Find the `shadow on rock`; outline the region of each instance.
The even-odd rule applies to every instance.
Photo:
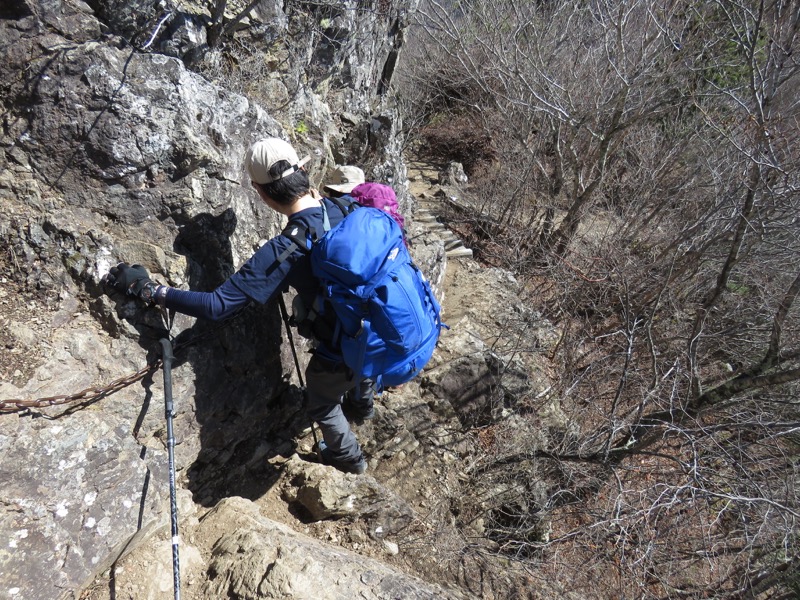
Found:
[[[212,323],[199,320],[175,339],[176,349],[185,344],[186,350],[177,360],[190,364],[194,373],[193,414],[185,413],[182,420],[188,438],[199,438],[199,449],[191,453],[195,458],[186,471],[188,484],[196,503],[211,507],[224,497],[239,496],[253,500],[261,496],[276,482],[279,469],[270,460],[277,456],[290,456],[294,451],[293,438],[304,426],[300,391],[290,388],[283,374],[281,355],[281,322],[276,302],[265,305],[251,305],[226,322]],[[202,214],[183,226],[174,246],[175,251],[187,257],[190,290],[212,291],[235,272],[230,241],[236,226],[236,216],[230,208],[218,216]]]
[[[281,321],[276,301],[263,305],[250,305],[226,321],[212,322],[199,319],[173,338],[173,388],[176,463],[180,478],[184,477],[196,503],[211,507],[224,497],[239,496],[253,500],[263,495],[276,481],[279,469],[270,459],[280,456],[287,457],[294,453],[294,437],[307,426],[300,389],[290,386],[283,373]],[[189,289],[196,291],[212,291],[234,273],[231,238],[236,226],[236,215],[229,209],[219,215],[201,214],[181,226],[181,231],[174,244],[174,251],[186,257]],[[169,335],[159,312],[127,299],[117,303],[117,316],[130,322],[140,334],[138,342],[148,353],[148,363],[153,364],[160,356],[160,339]],[[190,368],[195,381],[187,379],[186,365]],[[156,435],[166,444],[164,432],[159,430]]]

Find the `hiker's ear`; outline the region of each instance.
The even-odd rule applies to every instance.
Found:
[[[265,192],[261,184],[255,182],[251,182],[252,186],[256,191],[260,198],[272,208],[271,199]]]

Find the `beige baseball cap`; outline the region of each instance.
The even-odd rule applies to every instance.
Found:
[[[362,169],[355,166],[337,166],[331,174],[330,178],[330,182],[324,185],[323,190],[332,190],[343,193],[349,193],[357,186],[365,182],[365,175]]]
[[[298,155],[289,143],[279,138],[268,138],[256,142],[247,152],[245,159],[245,166],[252,181],[259,184],[268,184],[293,174],[310,160],[310,156],[306,156],[302,160],[298,160]],[[277,176],[271,176],[269,172],[271,167],[280,160],[288,161],[292,166]]]

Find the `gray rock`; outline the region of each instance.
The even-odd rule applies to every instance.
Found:
[[[18,588],[21,598],[46,600],[59,597],[59,590],[73,590],[83,588],[91,574],[107,568],[136,534],[143,536],[153,529],[163,517],[163,486],[152,480],[151,461],[162,462],[166,455],[153,451],[146,453],[125,428],[113,426],[106,416],[90,410],[56,421],[13,416],[0,418],[0,452],[18,460],[4,460],[0,468],[0,478],[4,481],[0,514],[0,526],[7,551],[0,553],[0,569],[4,589]]]
[[[13,323],[8,327],[8,331],[11,336],[23,349],[32,347],[37,341],[37,335],[35,331],[26,325],[21,323]]]
[[[462,598],[461,594],[427,583],[394,570],[382,563],[326,545],[296,533],[284,526],[261,517],[254,506],[241,499],[232,498],[224,501],[202,520],[201,527],[214,527],[216,522],[224,533],[213,547],[211,560],[208,567],[209,578],[202,590],[204,598],[233,598],[239,600],[262,598],[313,598],[317,600],[339,600],[343,598],[358,598],[381,600],[400,598],[413,600]]]
[[[472,427],[487,424],[496,418],[503,406],[503,392],[501,376],[501,363],[497,358],[474,333],[474,328],[467,318],[453,324],[451,330],[444,333],[440,339],[438,352],[423,375],[427,385],[434,396],[448,400],[463,426]],[[447,363],[447,369],[438,369],[435,367]]]
[[[364,517],[375,526],[379,526],[387,533],[397,530],[408,524],[414,515],[407,503],[367,475],[355,476],[342,473],[332,467],[304,461],[295,455],[286,464],[286,472],[284,476],[284,497],[291,503],[299,503],[316,520],[347,517],[351,518]]]
[[[463,164],[456,162],[450,162],[444,170],[439,173],[439,184],[443,186],[453,186],[458,187],[466,185],[468,182],[468,178],[464,171]]]
[[[415,263],[429,281],[438,300],[442,305],[445,301],[444,288],[444,282],[447,269],[447,258],[445,253],[444,244],[439,236],[429,236],[426,229],[411,221],[407,229],[407,237],[409,241],[410,252]]]

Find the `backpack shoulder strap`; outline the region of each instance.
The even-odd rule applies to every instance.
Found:
[[[344,216],[347,216],[360,206],[352,196],[348,195],[343,196],[334,198],[327,198],[332,202],[338,206]],[[324,201],[323,206],[324,208]]]
[[[317,241],[317,235],[304,224],[298,221],[290,221],[281,233],[281,235],[289,239],[291,243],[277,258],[277,262],[283,262],[293,253],[298,249],[307,254],[311,251],[308,242],[309,238],[312,244]],[[320,205],[323,212],[323,229],[325,233],[331,229],[327,208],[324,202],[320,200]]]
[[[309,232],[307,227],[301,223],[296,223],[290,222],[287,226],[280,234],[289,239],[291,244],[275,259],[279,262],[282,263],[298,249],[307,254],[311,251],[307,244],[307,240],[309,236]]]

